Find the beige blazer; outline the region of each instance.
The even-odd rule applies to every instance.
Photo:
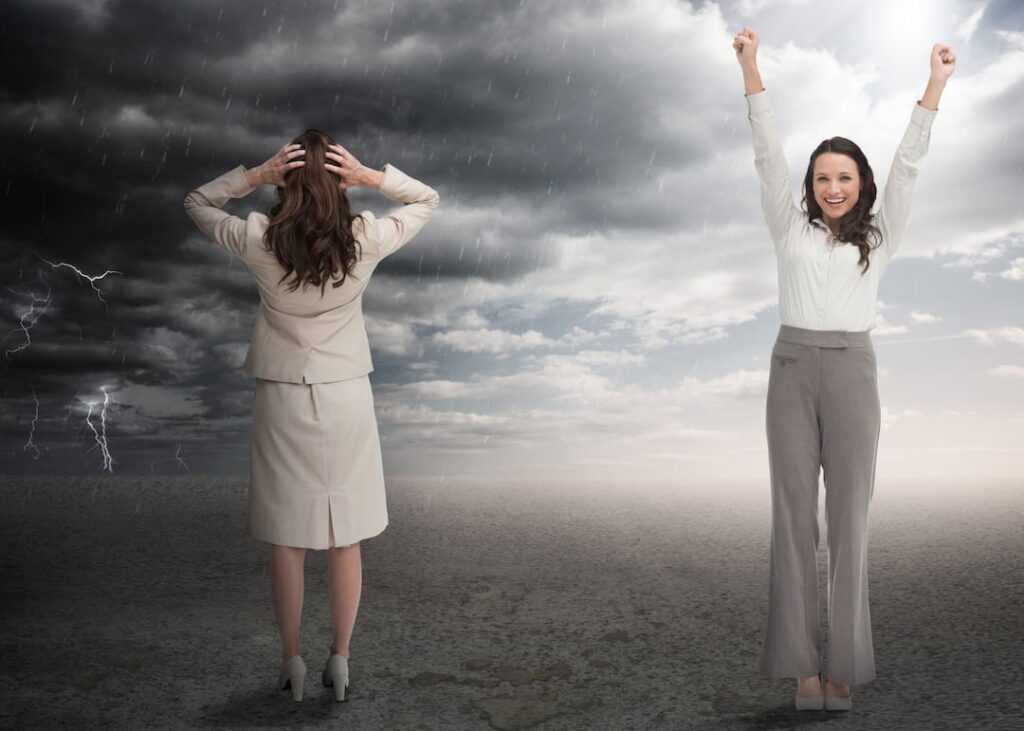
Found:
[[[262,242],[269,220],[264,213],[252,212],[243,220],[220,209],[229,199],[245,196],[253,190],[246,180],[242,165],[188,193],[183,205],[198,227],[211,239],[244,261],[259,286],[260,304],[244,366],[246,371],[257,378],[294,383],[319,383],[345,380],[365,375],[373,370],[362,310],[362,295],[376,266],[386,256],[398,250],[420,230],[438,206],[438,192],[387,164],[378,190],[389,199],[406,204],[380,220],[367,211],[353,221],[353,234],[361,247],[360,259],[342,285],[334,289],[329,282],[322,297],[320,288],[305,285],[291,293],[287,289],[288,281],[278,284],[285,270]]]

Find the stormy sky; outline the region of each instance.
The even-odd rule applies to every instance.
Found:
[[[426,0],[413,3],[330,0],[195,2],[8,0],[0,10],[3,66],[0,147],[3,397],[0,407],[0,473],[245,473],[253,381],[240,369],[259,298],[245,267],[200,235],[181,207],[185,193],[241,163],[252,168],[305,128],[325,129],[369,166],[391,163],[439,190],[442,206],[421,235],[378,269],[364,302],[376,369],[372,376],[388,473],[419,475],[759,477],[767,474],[764,409],[769,350],[778,328],[776,264],[760,210],[741,76],[729,43],[745,24],[762,33],[761,68],[785,141],[795,190],[810,151],[823,137],[846,135],[862,145],[880,181],[926,82],[931,43],[948,41],[961,59],[941,101],[903,246],[882,281],[876,342],[884,416],[878,475],[1004,477],[1024,474],[1024,7],[1013,2],[671,2]],[[235,214],[270,207],[273,193],[267,188],[228,205]],[[354,207],[385,212],[388,202],[366,190],[353,193]]]

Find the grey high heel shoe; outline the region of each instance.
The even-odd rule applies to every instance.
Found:
[[[835,696],[826,694],[824,697],[824,709],[830,711],[848,711],[852,709],[852,694],[845,697]]]
[[[325,687],[333,687],[336,701],[341,702],[346,701],[346,691],[349,684],[349,678],[348,659],[344,656],[340,654],[334,654],[329,657],[322,675],[322,680]]]
[[[823,695],[812,696],[804,697],[799,695],[799,687],[794,698],[795,709],[799,711],[812,710],[822,710],[824,707],[825,699]]]
[[[283,664],[279,679],[279,687],[283,690],[291,686],[293,701],[302,701],[303,687],[304,681],[307,670],[304,662],[300,655],[295,655],[290,658]]]

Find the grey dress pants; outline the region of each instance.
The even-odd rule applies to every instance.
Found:
[[[867,683],[875,674],[868,596],[867,551],[869,502],[872,496],[880,420],[876,361],[869,334],[865,332],[818,331],[782,326],[772,353],[766,411],[772,498],[772,521],[769,612],[761,662],[762,673],[772,677],[813,676],[821,671],[821,645],[819,637],[816,555],[819,536],[817,513],[819,470],[824,473],[828,559],[828,679],[846,686]]]

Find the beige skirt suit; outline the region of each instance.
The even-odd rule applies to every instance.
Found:
[[[243,197],[252,191],[240,166],[189,193],[184,202],[186,211],[209,238],[243,260],[258,285],[260,303],[244,368],[257,379],[254,397],[248,521],[250,533],[257,539],[279,545],[319,549],[349,545],[381,533],[388,523],[379,439],[368,375],[373,369],[362,311],[362,295],[378,262],[404,245],[423,227],[438,205],[438,192],[387,164],[378,192],[405,205],[381,219],[366,211],[354,219],[352,230],[360,248],[359,261],[339,287],[328,285],[322,295],[319,287],[304,286],[289,293],[282,266],[262,242],[269,218],[255,211],[243,219],[220,210],[229,199]]]

